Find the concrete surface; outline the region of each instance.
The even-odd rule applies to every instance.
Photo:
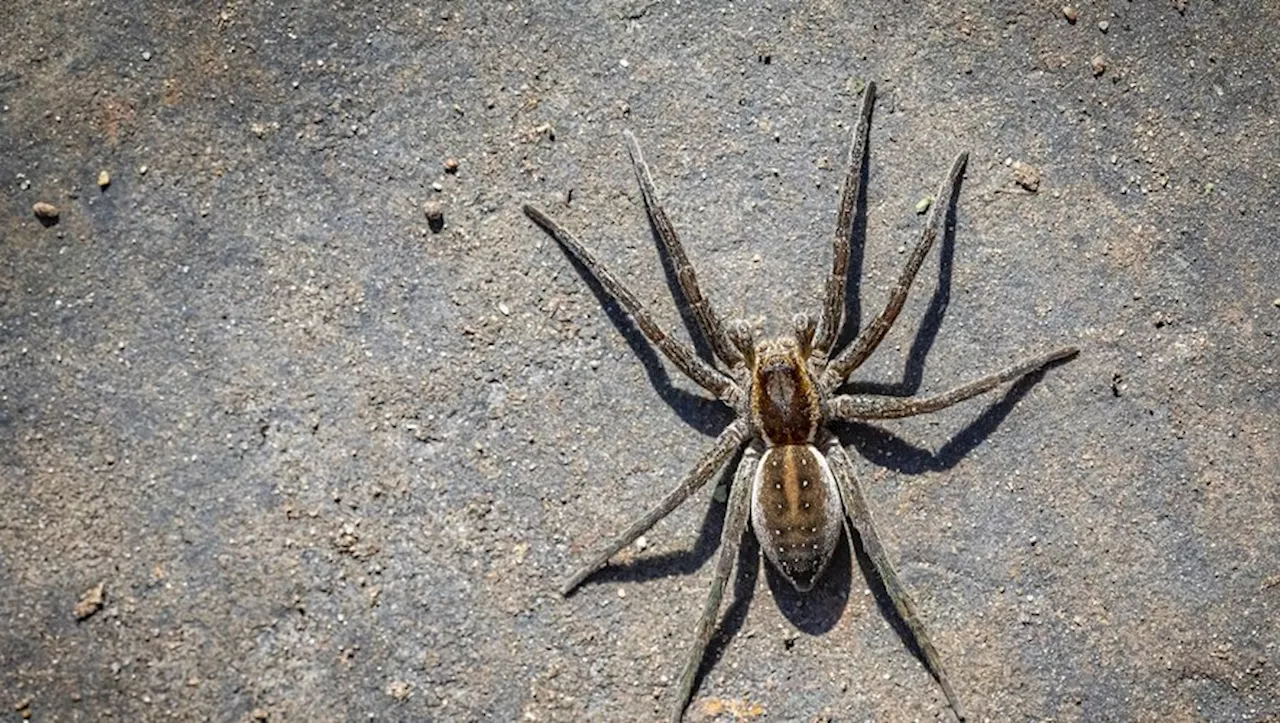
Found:
[[[601,538],[618,530],[687,471],[728,417],[648,350],[622,315],[606,310],[558,248],[518,210],[534,201],[591,244],[679,336],[688,336],[665,282],[620,135],[635,131],[708,291],[724,311],[783,329],[793,311],[817,307],[857,95],[865,79],[879,82],[853,319],[874,315],[923,221],[914,211],[960,149],[972,151],[950,243],[932,254],[897,327],[856,380],[896,394],[937,391],[1031,353],[1074,342],[1084,353],[1036,381],[927,417],[845,429],[885,539],[975,720],[1262,721],[1280,717],[1279,241],[1278,6],[1233,0],[1082,3],[1072,24],[1054,3],[404,2],[9,2],[0,7],[0,184],[0,583],[0,720],[655,720],[663,710],[709,581],[723,507],[708,487],[567,601],[554,590]],[[948,715],[940,693],[879,609],[857,561],[846,555],[807,598],[785,589],[754,561],[745,568],[688,718],[692,720],[934,720]],[[1040,170],[1037,193],[1015,184],[1012,161]],[[56,224],[33,216],[37,201],[58,207]],[[444,215],[435,233],[423,211],[429,201]],[[103,583],[102,606],[81,596]]]

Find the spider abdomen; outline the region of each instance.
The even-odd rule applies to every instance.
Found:
[[[834,477],[824,456],[812,444],[774,446],[766,450],[758,466],[752,490],[752,524],[761,545],[772,564],[800,591],[809,590],[830,559],[838,541],[842,527],[842,509]]]

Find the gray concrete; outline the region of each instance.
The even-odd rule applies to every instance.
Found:
[[[0,184],[0,685],[0,720],[252,720],[655,720],[663,711],[709,582],[723,511],[709,487],[566,601],[554,589],[602,537],[616,532],[690,468],[728,417],[646,347],[622,314],[607,310],[554,243],[520,213],[521,202],[536,202],[595,248],[681,338],[689,335],[669,294],[620,135],[635,131],[708,291],[723,310],[781,330],[796,310],[817,308],[849,135],[862,82],[879,82],[854,318],[865,323],[878,309],[924,219],[914,212],[960,149],[972,151],[950,241],[932,254],[897,327],[856,378],[864,388],[926,394],[1066,342],[1084,352],[1035,381],[926,417],[844,429],[887,544],[976,720],[1255,720],[1280,716],[1280,457],[1277,335],[1280,325],[1276,6],[1228,0],[1083,4],[1073,25],[1053,5],[928,3],[590,3],[575,11],[553,3],[173,3],[9,0],[0,9]],[[735,598],[690,711],[690,720],[928,720],[948,716],[940,693],[880,609],[857,560],[844,553],[822,585],[801,597],[753,561],[735,581]],[[1011,160],[1042,172],[1035,194],[1015,184]],[[31,210],[41,200],[59,207],[58,223],[46,227]],[[73,609],[96,584],[105,583],[104,607]],[[438,203],[445,227],[431,231],[423,203]]]

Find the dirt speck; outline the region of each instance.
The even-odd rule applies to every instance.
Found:
[[[424,212],[430,228],[433,233],[437,233],[443,229],[444,223],[444,217],[443,208],[440,203],[433,201],[428,201],[423,204]]]
[[[1021,161],[1017,161],[1012,164],[1012,171],[1015,182],[1020,186],[1029,191],[1034,192],[1038,191],[1041,179],[1041,171],[1036,167]]]
[[[57,222],[60,213],[58,208],[54,205],[50,203],[41,201],[34,204],[32,208],[34,216],[47,226]]]
[[[410,696],[412,689],[410,684],[404,681],[397,680],[389,683],[386,689],[387,694],[396,700],[401,702],[407,700]]]
[[[728,699],[717,697],[708,697],[699,701],[697,705],[689,712],[692,719],[696,721],[707,721],[728,718],[737,721],[743,721],[755,719],[764,715],[765,709],[761,704],[745,700]]]
[[[74,607],[73,612],[77,620],[84,620],[98,612],[103,606],[105,599],[105,582],[100,582],[95,586],[90,588],[83,593],[80,599]]]

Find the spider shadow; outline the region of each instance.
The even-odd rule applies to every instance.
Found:
[[[708,505],[696,539],[690,548],[652,555],[647,555],[622,564],[611,563],[597,571],[585,581],[582,586],[606,582],[641,582],[672,577],[676,575],[687,576],[700,570],[719,548],[728,504],[713,499]],[[721,473],[708,483],[715,488],[723,484],[731,485],[734,472],[740,463],[743,452],[739,451]]]
[[[860,533],[850,524],[846,533],[853,536],[851,542],[856,555],[858,565],[882,617],[889,622],[896,635],[908,650],[927,671],[931,670],[917,639],[897,610],[878,571],[866,551]]]
[[[720,401],[689,392],[674,385],[657,353],[631,317],[604,288],[590,270],[570,253],[562,248],[562,252],[594,295],[605,314],[641,363],[651,384],[663,402],[673,409],[684,422],[705,436],[716,436],[733,420],[733,412]]]
[[[854,558],[879,610],[906,648],[928,669],[915,636],[898,613],[876,568],[867,554],[859,534],[851,526],[843,535],[852,535],[851,545],[838,544],[826,571],[815,588],[803,594],[792,587],[763,557],[758,541],[748,521],[736,561],[733,596],[720,621],[699,665],[698,681],[721,660],[729,642],[741,631],[755,595],[760,566],[764,565],[767,584],[782,614],[798,629],[809,635],[819,635],[833,628],[843,616],[851,593]],[[997,428],[1014,407],[1051,369],[1068,360],[1060,360],[1018,379],[1007,392],[935,453],[913,446],[884,430],[869,424],[839,424],[834,430],[847,447],[850,430],[869,444],[853,444],[863,456],[878,464],[909,474],[949,469],[986,438]],[[590,582],[637,582],[697,572],[718,549],[727,510],[725,503],[710,503],[697,539],[691,549],[643,558],[628,564],[606,566],[591,577]],[[740,452],[719,476],[716,483],[730,483],[741,458]]]
[[[928,669],[917,640],[897,611],[874,564],[867,554],[859,533],[850,524],[818,584],[806,594],[798,591],[768,563],[764,563],[767,583],[779,609],[792,625],[808,635],[821,634],[833,628],[843,616],[852,590],[852,563],[855,559],[880,612],[909,651]],[[877,427],[866,424],[842,424],[835,431],[857,431],[857,437],[873,439],[871,445],[854,445],[862,455],[872,461],[907,474],[949,469],[990,435],[1023,397],[1044,377],[1048,370],[1067,360],[1061,360],[1020,378],[1003,396],[935,453],[916,447]],[[733,598],[707,651],[701,670],[709,670],[717,663],[729,641],[743,626],[754,591],[762,556],[754,533],[748,528],[740,550]],[[838,434],[844,446],[850,446],[845,434]],[[852,534],[851,545],[843,544]],[[885,464],[895,459],[899,464]]]
[[[934,453],[917,447],[876,426],[862,423],[847,423],[833,426],[843,445],[851,446],[846,437],[852,436],[865,443],[853,443],[861,455],[879,466],[890,468],[908,475],[920,474],[926,471],[940,471],[952,468],[970,451],[983,442],[1008,415],[1020,400],[1053,368],[1069,360],[1062,359],[1018,379],[1002,397]],[[898,613],[878,571],[866,552],[859,533],[850,526],[857,561],[882,616],[889,621],[897,636],[925,668],[930,669],[915,636]]]
[[[646,219],[649,225],[651,238],[658,252],[666,285],[671,296],[675,303],[683,325],[688,332],[695,354],[713,366],[718,366],[718,361],[715,356],[710,343],[698,322],[691,303],[680,284],[679,277],[673,259],[666,251],[657,228],[646,210]]]
[[[825,572],[820,576],[818,584],[808,592],[799,592],[765,559],[753,530],[749,526],[744,530],[736,567],[733,595],[704,654],[695,688],[704,674],[719,663],[729,643],[742,629],[755,594],[760,570],[763,566],[768,587],[781,612],[797,629],[809,635],[819,635],[833,628],[841,618],[847,605],[852,583],[852,569],[848,545],[838,544]],[[790,650],[793,641],[789,639],[783,643]]]
[[[986,440],[1012,411],[1019,401],[1054,368],[1070,360],[1060,359],[1025,375],[1014,382],[1002,396],[934,452],[915,445],[876,425],[865,422],[836,422],[830,426],[846,447],[853,446],[861,456],[876,465],[907,475],[915,475],[931,471],[945,471],[954,467],[970,452]]]
[[[826,569],[819,578],[817,584],[807,592],[799,591],[769,563],[765,563],[767,583],[780,611],[796,628],[809,635],[817,635],[827,632],[839,622],[847,605],[852,586],[852,570],[848,547],[841,536]]]
[[[964,181],[963,174],[954,186],[950,197],[945,200],[946,208],[938,250],[939,259],[938,282],[918,328],[905,362],[903,378],[896,383],[858,382],[845,383],[841,391],[896,396],[909,396],[916,393],[922,385],[925,360],[939,333],[950,301],[953,272],[958,199]],[[863,243],[854,245],[857,250],[856,256],[851,252],[850,267],[851,281],[856,282],[861,278],[866,228],[864,195],[867,182],[864,177],[854,226],[856,238],[861,238]],[[859,293],[846,295],[846,322],[836,348],[842,349],[851,342],[860,326],[860,284],[851,283],[849,288],[856,288]]]
[[[705,672],[714,668],[720,661],[729,643],[743,627],[755,593],[762,557],[760,548],[749,522],[744,531],[735,567],[735,574],[732,598],[704,652],[694,684],[696,691]]]

